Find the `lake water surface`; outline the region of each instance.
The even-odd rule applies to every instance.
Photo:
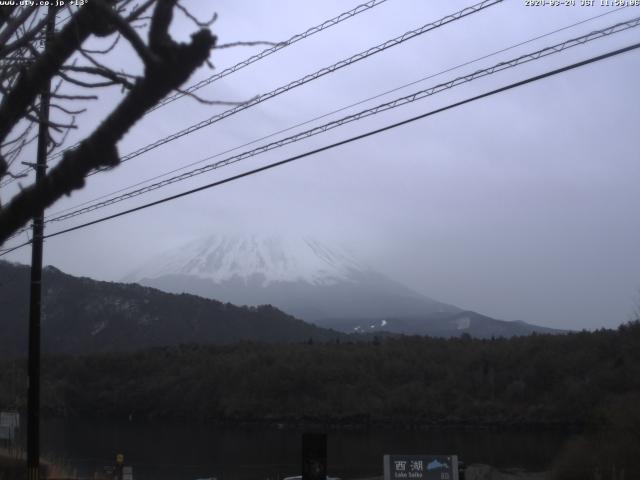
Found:
[[[132,465],[135,480],[190,480],[213,477],[223,480],[266,479],[276,480],[285,476],[300,474],[301,430],[256,428],[222,428],[211,425],[168,423],[48,420],[42,424],[42,455],[56,462],[65,464],[82,476],[93,476],[94,471],[113,464],[117,453],[124,453],[126,465]],[[460,430],[445,429],[424,431],[328,431],[328,474],[345,478],[358,478],[382,474],[382,458],[384,454],[457,454],[466,464],[485,463],[500,467],[518,467],[533,471],[546,470],[570,435],[553,432],[494,432],[486,430]]]

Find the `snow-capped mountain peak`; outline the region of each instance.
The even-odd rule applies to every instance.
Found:
[[[307,237],[289,238],[261,235],[242,236],[212,235],[193,242],[155,258],[128,277],[134,280],[161,277],[165,275],[186,275],[210,280],[217,283],[240,279],[246,283],[257,280],[264,286],[277,282],[305,282],[312,285],[329,285],[350,280],[355,273],[370,270],[344,249],[328,246],[317,240]]]
[[[348,318],[371,319],[365,324],[368,331],[371,324],[378,325],[382,320],[395,316],[413,316],[433,313],[443,310],[457,312],[458,308],[429,298],[367,266],[345,248],[334,244],[329,245],[314,238],[271,236],[259,234],[247,236],[213,235],[195,241],[157,257],[124,279],[173,293],[189,293],[239,305],[259,305],[270,304],[300,319],[320,322],[324,319]]]

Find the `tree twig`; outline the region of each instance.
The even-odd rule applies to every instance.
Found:
[[[171,91],[183,84],[191,75],[193,71],[204,63],[215,44],[216,39],[209,30],[204,29],[192,35],[190,44],[174,43],[168,32],[175,0],[158,0],[149,33],[149,47],[161,60],[156,64],[147,65],[144,77],[140,78],[120,103],[95,130],[74,149],[65,152],[60,162],[48,172],[42,180],[20,192],[0,212],[0,244],[43,208],[49,206],[62,196],[67,195],[84,185],[86,176],[91,170],[118,165],[120,161],[116,145],[129,129],[152,107]],[[5,112],[5,117],[0,116],[0,125],[10,119]],[[74,19],[72,23],[79,23]],[[3,110],[0,106],[0,115]]]
[[[240,41],[236,42],[232,42],[223,44],[216,45],[215,49],[221,49],[237,47],[247,47],[263,45],[270,46],[274,46],[279,44],[281,42],[259,41]]]

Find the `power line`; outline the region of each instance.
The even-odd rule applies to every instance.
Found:
[[[332,73],[366,58],[403,43],[418,36],[502,2],[504,0],[483,0],[483,1],[454,13],[405,33],[392,39],[328,66],[271,91],[255,97],[247,102],[229,109],[206,120],[197,123],[129,153],[120,158],[121,164],[165,144],[194,132],[268,100],[326,75]],[[89,176],[102,170],[94,170]]]
[[[387,126],[374,130],[322,147],[261,167],[199,187],[121,212],[111,215],[80,225],[49,234],[46,238],[53,237],[112,219],[186,196],[264,171],[319,153],[399,127],[460,106],[521,86],[583,66],[640,48],[640,42],[632,45],[563,67],[475,96]]]
[[[162,100],[157,104],[146,112],[145,115],[153,111],[186,95],[193,93],[201,88],[242,69],[282,49],[351,18],[361,13],[369,10],[387,1],[388,0],[371,0],[313,27],[311,27],[304,32],[294,35],[289,39],[268,48],[230,67],[199,82],[184,90]],[[56,153],[52,158],[54,159],[63,155],[65,151],[75,148],[80,145],[78,143]]]
[[[304,32],[294,35],[287,40],[276,44],[238,63],[191,86],[186,89],[171,96],[167,97],[146,112],[147,114],[161,107],[216,81],[229,75],[289,46],[314,35],[340,23],[356,16],[386,2],[388,0],[370,0],[317,25],[309,28]],[[49,156],[49,160],[53,160],[63,155],[65,151],[79,147],[79,142]],[[15,178],[10,177],[0,184],[1,188],[13,182]],[[57,25],[71,18],[74,14],[71,14],[66,17],[58,21]],[[30,172],[29,168],[17,173],[17,177]]]
[[[53,217],[63,213],[108,197],[135,187],[191,167],[210,159],[215,158],[239,149],[256,143],[327,117],[384,96],[444,74],[524,45],[541,39],[622,10],[629,7],[624,6],[574,23],[501,49],[485,55],[454,66],[403,85],[367,98],[313,118],[285,128],[226,150],[205,158],[127,186],[76,205],[58,211],[49,215]]]
[[[234,176],[192,189],[139,206],[72,227],[46,235],[45,238],[54,237],[148,208],[215,187],[249,176],[319,153],[397,128],[451,109],[522,86],[584,66],[600,61],[640,48],[640,42],[631,45],[537,75],[448,105],[359,135],[297,155]],[[23,246],[27,245],[32,242],[26,242],[0,254],[2,256]]]
[[[28,241],[8,249],[1,249],[0,252],[0,257],[8,254],[23,247],[31,244],[32,242],[33,241],[29,240]]]
[[[69,213],[48,218],[45,223],[64,220],[105,207],[192,177],[280,147],[315,135],[362,118],[376,114],[425,97],[484,76],[492,74],[563,50],[575,46],[637,26],[640,22],[640,17],[631,20],[619,23],[561,43],[497,64],[492,67],[477,71],[472,74],[458,77],[452,80],[415,93],[329,123],[242,153],[148,186],[83,208],[72,207],[63,211],[75,210]],[[237,147],[226,152],[219,153],[193,163],[200,163],[241,147]],[[13,236],[23,233],[24,228],[17,231]]]
[[[277,44],[258,53],[234,65],[195,84],[183,91],[167,97],[148,111],[153,111],[184,96],[194,92],[205,86],[210,84],[253,63],[297,42],[329,28],[385,2],[387,0],[371,0],[337,16],[308,29],[304,32],[297,34],[285,41]]]
[[[258,148],[226,159],[166,180],[84,208],[77,208],[127,189],[167,175],[251,144],[340,111],[397,90],[480,60],[586,22],[623,9],[623,7],[611,12],[607,12],[516,44],[424,78],[396,88],[340,109],[233,148],[205,158],[182,167],[100,197],[60,211],[45,222],[60,221],[111,205],[165,186],[241,160],[312,136],[342,125],[419,99],[490,74],[578,45],[637,26],[640,21],[640,17],[605,28],[517,58],[512,60],[500,63],[490,68],[478,71],[470,75],[463,76],[416,93],[324,125]],[[10,238],[15,237],[27,229],[27,226],[13,234]],[[77,210],[65,215],[61,214],[73,209]]]
[[[149,192],[240,161],[283,146],[291,144],[352,122],[396,108],[436,94],[462,84],[557,53],[576,46],[626,30],[637,27],[640,23],[640,16],[634,19],[624,22],[572,39],[560,43],[477,71],[408,95],[344,117],[253,149],[204,166],[147,186],[58,216],[47,219],[46,223],[66,220]]]

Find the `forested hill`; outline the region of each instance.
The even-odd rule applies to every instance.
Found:
[[[143,418],[165,418],[221,421],[296,422],[313,420],[336,423],[455,424],[522,426],[533,424],[545,426],[589,423],[608,410],[628,421],[633,416],[623,408],[634,407],[636,422],[640,422],[640,321],[613,330],[484,340],[467,337],[452,339],[416,337],[391,338],[368,343],[305,343],[282,345],[247,343],[223,346],[184,346],[155,348],[132,354],[112,354],[83,357],[60,356],[44,358],[43,405],[47,414],[74,417]],[[0,367],[0,386],[23,385],[24,364],[5,361]],[[11,400],[0,395],[0,408]],[[24,390],[16,392],[24,406]]]
[[[325,341],[348,336],[300,321],[271,306],[255,307],[240,307],[186,294],[170,294],[139,285],[97,281],[65,274],[53,267],[45,267],[43,274],[43,300],[42,343],[44,352],[71,353],[84,353],[131,350],[162,345],[174,345],[191,342],[221,344],[244,340],[291,342],[307,340]],[[24,355],[27,349],[29,277],[29,267],[0,261],[0,358]]]

